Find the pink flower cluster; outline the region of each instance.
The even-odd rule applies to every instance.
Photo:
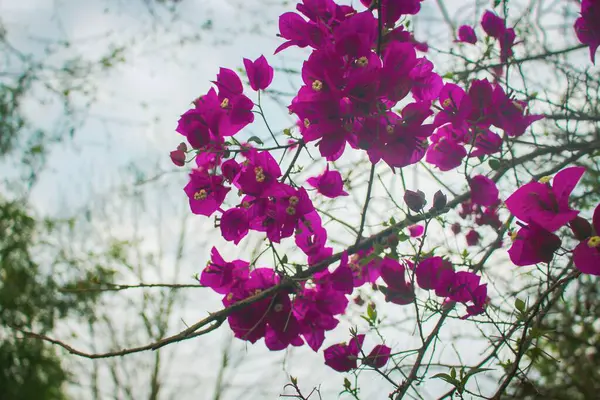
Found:
[[[554,232],[569,224],[576,238],[580,242],[573,252],[573,260],[576,267],[583,273],[595,275],[600,275],[600,211],[600,205],[595,209],[592,224],[578,216],[579,212],[571,208],[569,202],[569,196],[585,172],[585,167],[571,167],[561,171],[553,178],[545,177],[536,182],[531,182],[521,187],[506,200],[506,206],[513,215],[523,221],[519,230],[511,235],[513,242],[509,252],[512,262],[517,265],[522,266],[551,262],[557,250],[561,249],[562,241]]]
[[[502,138],[489,128],[493,126],[502,130],[510,137],[521,136],[532,123],[543,118],[539,115],[530,115],[526,112],[527,102],[515,100],[508,97],[500,85],[491,83],[487,80],[474,80],[467,93],[457,85],[450,83],[445,84],[440,93],[439,98],[440,112],[436,114],[433,125],[438,128],[431,137],[433,145],[427,150],[426,161],[436,166],[443,171],[448,171],[460,166],[464,157],[480,157],[495,154],[501,150]]]
[[[243,82],[233,70],[221,68],[212,89],[193,102],[193,107],[181,116],[176,130],[188,140],[170,154],[172,162],[183,167],[192,151],[196,162],[185,189],[192,213],[216,218],[223,238],[238,245],[251,231],[263,233],[271,247],[291,236],[306,257],[306,263],[295,267],[313,266],[314,275],[288,283],[282,270],[291,264],[280,259],[277,268],[258,267],[244,260],[225,261],[216,248],[212,249],[210,261],[201,274],[199,282],[221,295],[225,308],[269,290],[269,295],[232,312],[226,317],[236,337],[253,343],[263,338],[271,351],[306,344],[316,352],[323,344],[326,332],[336,328],[354,289],[369,284],[383,294],[387,302],[405,306],[416,301],[414,282],[423,290],[431,290],[447,308],[461,302],[467,309],[463,318],[483,313],[488,302],[487,286],[475,272],[456,271],[450,261],[433,255],[416,261],[398,260],[396,253],[363,246],[350,256],[344,251],[338,266],[330,271],[327,260],[333,254],[324,225],[306,189],[289,178],[291,169],[284,173],[271,152],[240,142],[234,137],[254,120],[255,104],[244,92]],[[275,53],[292,46],[312,49],[301,70],[303,84],[287,108],[298,117],[301,137],[275,149],[302,149],[313,141],[326,161],[336,161],[348,147],[365,151],[373,164],[382,160],[393,168],[403,168],[424,159],[444,172],[459,167],[468,156],[484,159],[500,152],[505,138],[521,136],[532,123],[543,117],[527,112],[527,103],[508,96],[499,84],[475,79],[467,90],[441,80],[430,61],[416,53],[425,48],[397,21],[420,10],[422,0],[360,0],[366,11],[336,4],[333,0],[303,0],[296,8],[299,13],[284,13],[279,20],[280,37],[286,40]],[[562,242],[553,232],[568,224],[580,244],[573,250],[575,266],[584,272],[600,275],[600,205],[596,210],[591,224],[570,208],[568,198],[584,171],[573,167],[557,174],[552,185],[546,180],[523,185],[506,202],[508,209],[523,222],[508,253],[517,266],[551,261]],[[502,225],[498,215],[499,192],[494,181],[483,174],[467,178],[472,196],[461,205],[460,217],[498,229]],[[336,344],[325,350],[325,363],[340,372],[357,368],[359,358],[364,365],[379,369],[387,363],[392,349],[378,344],[366,357],[362,351],[363,335],[354,335],[349,344]],[[502,19],[488,10],[480,23],[487,35],[499,40],[503,63],[511,56],[516,34]],[[347,195],[341,174],[328,164],[324,172],[305,181],[319,195],[329,198]],[[263,55],[254,61],[243,59],[250,87],[255,91],[266,90],[272,83],[274,71]],[[427,202],[423,192],[405,191],[404,199],[411,212],[422,213]],[[475,44],[477,40],[474,29],[464,26],[459,30],[459,40]],[[446,208],[447,197],[439,191],[433,198],[432,211]],[[586,17],[596,11],[587,5],[581,32],[592,32],[595,25]],[[473,229],[465,235],[469,245],[477,244],[481,235]],[[409,228],[411,238],[422,236],[426,228],[416,225]],[[229,208],[222,206],[230,192],[239,195]],[[399,242],[391,235],[387,244],[392,247]],[[461,231],[460,223],[452,226],[455,235]],[[504,139],[491,129],[503,131]],[[394,110],[401,103],[402,111]]]
[[[376,345],[369,354],[363,357],[361,356],[363,343],[365,338],[364,333],[351,338],[348,344],[342,343],[333,345],[324,350],[325,364],[339,372],[345,372],[358,368],[357,360],[362,357],[362,364],[375,368],[381,368],[385,366],[389,360],[391,353],[391,348],[384,345]]]
[[[283,14],[279,19],[280,36],[287,40],[277,51],[293,46],[310,47],[314,49],[302,69],[303,85],[289,107],[289,111],[299,117],[302,136],[305,142],[317,142],[321,155],[328,160],[336,160],[342,155],[347,144],[356,149],[364,149],[373,163],[383,160],[394,168],[416,163],[424,156],[428,138],[433,130],[433,125],[423,123],[432,113],[431,104],[437,97],[442,86],[442,78],[433,71],[433,64],[424,57],[417,57],[414,41],[402,26],[392,28],[402,15],[416,13],[420,8],[420,1],[382,1],[382,23],[391,30],[383,35],[378,33],[378,21],[369,10],[359,12],[351,7],[336,5],[333,0],[325,1],[306,0],[296,8],[306,18],[291,12]],[[400,114],[392,111],[393,107],[411,93],[414,101],[406,106]]]

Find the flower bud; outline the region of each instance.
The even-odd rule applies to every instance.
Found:
[[[433,200],[433,204],[432,209],[439,211],[443,210],[445,207],[447,203],[447,197],[442,191],[438,190],[434,195]]]
[[[419,212],[423,209],[427,202],[425,198],[425,194],[421,191],[414,192],[416,191],[407,190],[404,196],[404,200],[407,205],[409,209],[415,212]]]
[[[468,246],[476,246],[479,242],[480,236],[478,232],[474,230],[470,230],[467,234],[466,237],[466,239]]]
[[[186,160],[186,156],[184,151],[178,149],[170,152],[170,156],[171,160],[175,165],[180,167],[184,165]]]
[[[453,224],[452,223],[451,229],[452,231],[455,235],[460,233],[461,231],[461,225],[457,222]]]

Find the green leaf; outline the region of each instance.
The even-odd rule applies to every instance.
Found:
[[[450,376],[454,379],[456,378],[456,371],[454,367],[453,367],[450,372]]]
[[[465,385],[467,381],[470,377],[479,373],[492,370],[491,368],[473,368],[466,373],[462,379],[462,382],[463,386]]]
[[[374,303],[369,303],[367,309],[367,315],[370,321],[374,323],[377,319],[377,312],[373,304]]]
[[[462,388],[462,386],[461,382],[454,378],[450,375],[444,373],[440,373],[435,375],[431,378],[439,378],[452,385],[456,387],[457,388]]]
[[[288,259],[287,255],[284,255],[281,259],[281,263],[283,264],[287,264],[288,263]]]
[[[525,311],[526,305],[524,301],[518,298],[515,301],[515,308],[522,313],[523,312]]]
[[[258,137],[256,136],[252,136],[246,141],[249,142],[254,142],[260,145],[264,145],[263,141]]]
[[[497,170],[499,169],[501,165],[500,161],[499,161],[495,159],[490,159],[488,162],[489,165],[492,170]]]
[[[398,234],[397,237],[399,242],[404,242],[410,239],[410,237],[406,234],[402,232],[403,233]]]
[[[344,378],[344,388],[349,389],[351,388],[351,382],[346,378]]]

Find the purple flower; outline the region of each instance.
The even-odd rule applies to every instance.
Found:
[[[506,28],[504,20],[491,11],[486,10],[482,18],[481,24],[483,28],[487,35],[495,38],[499,38],[504,32]]]
[[[384,345],[376,345],[366,358],[363,360],[363,364],[370,366],[374,368],[381,368],[385,366],[389,360],[391,352],[391,348]]]
[[[223,176],[210,176],[206,170],[194,169],[190,175],[190,182],[183,188],[188,197],[191,210],[194,214],[198,214],[208,216],[212,215],[221,205],[230,189],[223,185]]]
[[[248,234],[249,226],[248,210],[241,208],[231,208],[223,213],[220,222],[220,228],[223,238],[228,241],[233,241],[236,245]]]
[[[434,257],[429,257],[419,262],[416,269],[416,277],[417,283],[422,289],[429,290],[435,290],[437,296],[447,296],[452,285],[455,273],[452,265],[449,261],[445,260],[441,257],[436,256]]]
[[[577,216],[579,212],[570,208],[569,203],[569,196],[585,172],[585,167],[571,167],[561,171],[555,175],[552,186],[549,183],[550,177],[542,178],[543,182],[531,182],[522,186],[509,197],[505,203],[510,212],[516,217],[527,223],[534,222],[549,231],[554,232],[571,221]]]
[[[411,304],[415,298],[413,285],[406,281],[405,273],[406,269],[404,265],[397,261],[386,256],[381,262],[381,276],[387,287],[380,286],[379,289],[384,293],[386,301],[401,305]]]
[[[494,182],[490,179],[482,175],[479,175],[472,178],[469,182],[470,189],[471,193],[471,201],[475,204],[486,206],[493,206],[498,203],[499,197],[499,191]]]
[[[240,189],[243,193],[257,197],[261,196],[278,185],[277,179],[281,176],[281,171],[277,162],[269,152],[265,151],[260,152],[255,150],[251,150],[246,153],[247,160],[243,163],[240,171],[233,184]]]
[[[577,37],[582,44],[589,46],[590,56],[591,60],[595,65],[595,54],[600,44],[600,3],[596,0],[582,0],[581,5],[581,16],[575,22],[574,27]]]
[[[317,177],[308,178],[307,183],[316,188],[319,193],[325,196],[330,198],[334,198],[340,196],[346,196],[349,194],[343,190],[343,181],[341,175],[338,171],[330,171],[328,164],[326,169],[322,174]]]
[[[241,169],[241,167],[239,163],[233,159],[229,159],[221,164],[221,170],[223,175],[228,182],[233,182],[237,176]]]
[[[468,246],[475,246],[478,244],[480,239],[480,235],[477,231],[472,229],[465,236],[467,243]]]
[[[200,284],[211,288],[216,292],[220,294],[225,294],[248,279],[249,275],[249,264],[241,260],[237,260],[230,262],[225,262],[214,246],[211,251],[211,260],[201,274],[200,279]]]
[[[358,335],[350,340],[349,344],[343,343],[333,345],[324,350],[325,364],[339,372],[346,372],[357,368],[357,361],[364,340],[365,334],[361,335]]]
[[[276,49],[275,54],[287,48],[295,45],[301,48],[309,46],[316,48],[320,46],[324,41],[327,33],[315,24],[306,21],[299,15],[292,12],[283,13],[279,18],[279,23],[280,37],[288,40]]]
[[[371,283],[375,283],[381,274],[381,260],[377,258],[367,261],[366,259],[373,251],[372,247],[371,249],[358,251],[350,260],[349,265],[353,273],[353,287],[359,287],[368,282]]]
[[[269,65],[263,54],[259,58],[254,61],[244,58],[244,64],[251,88],[256,91],[260,90],[264,90],[272,83],[274,72],[273,68]]]
[[[306,289],[295,297],[293,312],[299,322],[302,335],[309,346],[314,351],[318,351],[324,340],[326,331],[332,330],[338,325],[339,321],[329,312],[324,310],[322,306],[324,299],[322,292],[315,289]],[[345,303],[342,307],[346,307]]]
[[[492,99],[492,107],[491,120],[494,125],[503,130],[511,137],[516,137],[521,136],[530,125],[534,122],[544,118],[542,115],[531,115],[526,112],[527,102],[514,100],[510,99],[505,93],[501,86],[499,85],[494,88]]]
[[[543,262],[548,263],[552,260],[554,253],[561,247],[561,239],[557,236],[536,223],[537,222],[530,221],[529,225],[522,225],[522,228],[511,236],[513,242],[511,247],[508,251],[511,260],[515,265],[522,266],[527,266]]]
[[[217,131],[220,136],[229,136],[234,135],[250,123],[254,121],[254,115],[252,111],[254,104],[250,99],[243,94],[243,87],[242,82],[239,77],[233,70],[221,67],[215,82],[218,89],[218,104],[210,103],[211,113],[218,116],[218,126]]]
[[[427,162],[436,166],[442,171],[448,171],[460,166],[463,160],[467,155],[467,150],[453,137],[451,125],[449,124],[440,128],[431,137],[433,145],[428,148],[425,159]]]
[[[185,165],[186,158],[186,154],[187,148],[186,144],[182,142],[178,146],[176,150],[170,152],[170,157],[172,162],[177,166],[181,166]]]
[[[413,225],[408,227],[409,233],[411,235],[409,236],[414,238],[419,237],[424,233],[424,227],[421,225]]]
[[[419,4],[424,0],[382,0],[381,6],[383,22],[384,22],[385,26],[392,28],[402,15],[412,15],[417,14],[420,10],[421,5]],[[370,7],[374,0],[360,0],[365,7]]]
[[[460,42],[475,44],[477,41],[477,37],[473,28],[473,27],[466,25],[462,25],[458,30],[458,37]]]
[[[600,203],[595,209],[592,221],[593,230],[590,236],[582,240],[574,250],[573,253],[573,260],[576,267],[583,273],[600,276]]]

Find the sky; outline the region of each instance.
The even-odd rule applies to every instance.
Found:
[[[254,59],[263,53],[275,67],[299,69],[306,51],[292,49],[279,56],[271,55],[281,42],[276,36],[278,15],[294,8],[294,2],[270,0],[181,0],[169,10],[148,0],[112,0],[94,1],[54,0],[1,0],[0,9],[1,20],[13,45],[41,60],[57,65],[76,56],[83,60],[99,60],[111,49],[123,47],[123,60],[107,70],[89,70],[82,81],[91,82],[88,96],[74,96],[77,122],[74,139],[54,147],[40,179],[31,194],[31,202],[40,215],[67,217],[92,213],[93,234],[78,238],[80,249],[99,248],[108,240],[125,240],[135,243],[136,251],[132,251],[133,267],[120,269],[119,282],[133,284],[141,281],[191,283],[208,258],[213,245],[229,258],[248,254],[262,243],[257,235],[235,246],[220,239],[211,219],[190,215],[182,188],[186,181],[186,170],[176,170],[167,155],[183,138],[174,131],[179,116],[189,108],[192,100],[207,92],[220,67],[239,68],[244,57]],[[163,398],[212,399],[224,347],[230,350],[232,363],[239,359],[239,366],[227,371],[224,381],[232,383],[222,399],[237,399],[242,392],[255,398],[277,398],[291,373],[306,391],[321,384],[325,394],[339,393],[343,377],[325,366],[321,355],[305,347],[281,353],[269,353],[261,342],[253,345],[231,340],[226,326],[211,334],[161,349],[161,387]],[[134,289],[103,295],[105,321],[92,336],[88,326],[73,321],[55,333],[69,343],[94,350],[143,344],[150,339],[138,309],[145,304],[152,322],[166,317],[168,335],[177,332],[220,307],[220,298],[206,289],[185,289],[174,302],[168,314],[163,291]],[[67,363],[80,369],[70,390],[79,398],[92,398],[92,371],[97,371],[101,398],[145,398],[156,355],[149,353],[98,362],[68,359]],[[471,322],[455,321],[446,329],[456,347],[447,341],[440,345],[441,356],[452,361],[459,352],[464,363],[474,362],[486,344],[473,340]],[[378,310],[391,316],[387,336],[393,348],[409,348],[417,345],[411,310],[392,308],[377,299]],[[421,16],[414,23],[418,37],[443,46],[451,44],[450,30],[434,0],[425,0]],[[63,110],[59,102],[39,102],[39,98],[53,97],[40,86],[25,108],[38,126],[60,126]],[[458,23],[475,23],[487,1],[452,1],[447,11]],[[276,132],[293,124],[282,101],[267,99],[265,107],[269,123]],[[364,374],[361,378],[366,399],[385,399],[390,390],[379,376]],[[359,186],[354,193],[359,202],[322,205],[355,224],[365,189]],[[428,175],[409,167],[405,172],[411,189],[423,189],[429,199],[439,187]],[[348,339],[348,328],[359,320],[357,310],[353,310],[327,339],[324,346]],[[299,87],[299,77],[276,73],[273,88],[288,93]],[[386,194],[378,188],[372,205],[379,215],[394,215],[395,211],[383,198]],[[382,164],[377,168],[392,193],[399,193],[399,180]],[[343,243],[353,240],[341,226],[332,224],[330,234]],[[326,164],[301,158],[307,175],[321,171]],[[241,135],[269,137],[258,120]],[[361,156],[349,155],[337,164],[348,173]],[[428,380],[426,391],[438,391],[449,387],[438,380]],[[130,394],[111,372],[115,371],[134,390]],[[366,178],[364,167],[362,173],[353,172],[352,181],[358,184]],[[55,52],[48,59],[43,51],[52,42]],[[450,173],[443,178],[452,186],[457,178]],[[367,348],[377,343],[372,336],[367,339]],[[367,226],[372,233],[382,226]]]

